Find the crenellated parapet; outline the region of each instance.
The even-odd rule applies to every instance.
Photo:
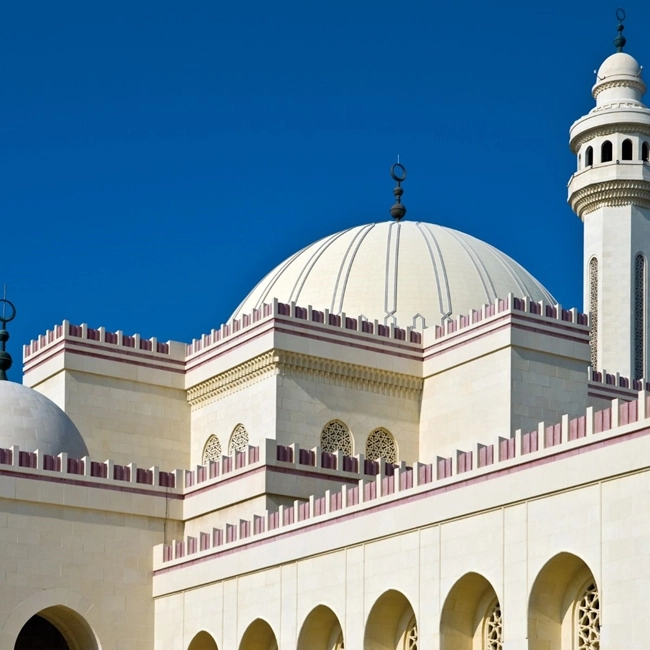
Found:
[[[563,417],[560,422],[551,425],[541,422],[534,431],[516,431],[513,436],[500,437],[486,444],[478,443],[471,449],[458,449],[452,456],[438,456],[428,463],[415,462],[411,467],[403,463],[394,465],[379,459],[370,465],[365,461],[357,482],[344,484],[338,490],[327,490],[323,496],[311,496],[307,501],[296,500],[291,507],[283,507],[218,527],[157,547],[154,557],[154,570],[182,568],[185,563],[245,547],[252,543],[329,522],[343,521],[347,517],[353,517],[378,506],[440,490],[460,489],[477,481],[483,481],[517,471],[525,471],[554,460],[559,460],[622,442],[630,436],[650,434],[650,393],[641,390],[632,401],[613,400],[610,407],[597,411],[589,407],[583,416],[575,418]],[[277,446],[277,453],[288,463],[310,464],[315,458],[310,451]],[[353,469],[360,470],[358,463]]]

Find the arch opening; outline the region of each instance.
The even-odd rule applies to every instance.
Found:
[[[373,606],[366,622],[364,637],[364,650],[417,650],[418,644],[418,627],[415,613],[409,601],[402,593],[395,590],[389,590],[380,596]]]
[[[310,612],[302,625],[298,639],[297,650],[342,650],[344,647],[344,639],[341,625],[339,620],[335,613],[328,607],[324,605],[319,605]]]
[[[642,160],[646,162],[650,161],[650,145],[646,142],[645,141],[642,145]]]
[[[473,650],[477,648],[484,650],[501,650],[503,645],[502,632],[502,615],[501,606],[494,588],[486,578],[474,572],[463,575],[454,585],[445,599],[440,622],[440,650]]]
[[[586,151],[585,158],[585,165],[588,167],[593,166],[593,147],[589,146]]]
[[[277,639],[273,630],[267,621],[260,619],[255,619],[248,627],[244,633],[239,646],[239,650],[277,650],[278,646]]]
[[[625,139],[622,144],[622,160],[630,161],[633,160],[633,144],[631,139]]]
[[[320,443],[322,451],[329,453],[334,453],[340,450],[346,455],[353,456],[353,440],[349,429],[346,424],[339,420],[332,420],[323,427],[321,434]]]
[[[100,650],[100,646],[94,633],[88,623],[79,615],[71,609],[63,606],[54,606],[42,610],[30,618],[25,624],[18,635],[15,645],[13,650],[33,650],[37,648],[41,650]]]
[[[392,433],[383,427],[372,430],[366,441],[366,457],[370,460],[375,460],[381,457],[390,463],[397,463],[397,447],[395,439]]]
[[[607,162],[611,162],[613,158],[613,149],[612,142],[607,140],[602,143],[601,148],[601,162],[603,163]]]
[[[192,640],[188,646],[188,650],[218,650],[218,647],[212,636],[206,631],[200,631]]]
[[[529,600],[528,615],[528,628],[529,650],[592,650],[600,647],[600,601],[598,587],[592,572],[582,559],[570,553],[563,552],[559,554],[546,563],[534,581]]]

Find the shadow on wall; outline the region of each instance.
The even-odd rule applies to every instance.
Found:
[[[343,634],[339,619],[333,611],[328,607],[324,605],[319,605],[310,612],[302,626],[298,639],[297,650],[342,650],[344,646]]]
[[[364,650],[392,650],[396,648],[404,648],[404,650],[417,650],[418,629],[414,611],[408,599],[401,593],[395,590],[389,590],[380,596],[370,611],[366,625],[364,641]]]
[[[264,619],[257,619],[249,625],[244,634],[239,646],[239,650],[278,650],[277,638],[269,624]]]

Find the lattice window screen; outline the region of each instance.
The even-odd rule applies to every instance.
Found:
[[[353,452],[351,435],[346,425],[339,421],[331,421],[324,426],[321,435],[321,448],[324,452],[333,453],[340,450],[346,455],[351,456]]]
[[[499,603],[497,600],[486,619],[484,628],[485,632],[484,646],[485,650],[502,650],[503,646],[503,628],[501,608]]]
[[[637,254],[635,261],[635,280],[634,335],[635,373],[635,379],[640,379],[644,377],[645,353],[645,257],[641,254]]]
[[[397,463],[397,453],[396,444],[393,436],[390,432],[383,428],[378,428],[371,432],[366,443],[366,457],[371,460],[375,460],[380,457],[384,458],[388,462],[393,463]]]
[[[589,263],[589,280],[590,284],[589,305],[590,319],[591,323],[590,334],[591,362],[592,369],[596,370],[598,361],[597,353],[598,335],[598,293],[599,289],[598,284],[598,259],[592,258]]]
[[[222,449],[221,444],[219,440],[216,435],[211,435],[208,439],[204,447],[202,461],[204,465],[211,461],[216,461],[222,454]]]
[[[246,429],[242,424],[238,424],[233,431],[230,439],[229,448],[229,454],[240,451],[244,451],[247,449],[249,442],[249,437]]]
[[[404,639],[404,650],[418,650],[418,632],[417,623],[415,617],[413,617],[408,624],[406,633]]]
[[[600,650],[600,608],[599,595],[596,587],[594,583],[590,583],[583,594],[578,604],[576,615],[577,646],[578,650]]]

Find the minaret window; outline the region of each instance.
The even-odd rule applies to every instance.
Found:
[[[211,435],[208,439],[203,450],[202,461],[204,465],[211,461],[217,461],[222,454],[222,450],[221,445],[219,439],[215,435]]]
[[[648,162],[650,159],[650,147],[646,141],[642,145],[642,160]]]
[[[622,160],[629,160],[629,161],[633,160],[633,145],[631,139],[625,139],[622,144]]]
[[[393,463],[397,463],[397,450],[394,438],[390,432],[383,428],[377,428],[369,434],[366,444],[366,457],[371,460],[375,460],[379,458],[384,458],[386,462]]]
[[[237,452],[242,452],[246,450],[249,444],[249,439],[248,432],[242,424],[238,424],[231,435],[229,446],[229,454],[231,455]]]
[[[643,255],[639,253],[636,257],[635,262],[635,280],[634,335],[634,350],[635,360],[634,371],[636,380],[644,377],[645,345],[645,329],[644,325],[645,321],[645,259]]]
[[[589,146],[586,151],[585,159],[585,163],[586,167],[590,167],[593,166],[593,147]]]
[[[326,424],[321,433],[321,445],[322,451],[329,453],[334,453],[340,450],[346,455],[352,456],[352,438],[347,426],[338,420],[334,420]]]
[[[595,371],[597,367],[598,319],[598,261],[594,256],[589,263],[589,293],[590,331],[591,365]]]
[[[607,162],[611,162],[613,158],[613,149],[611,141],[604,141],[601,147],[601,162],[603,163]]]

